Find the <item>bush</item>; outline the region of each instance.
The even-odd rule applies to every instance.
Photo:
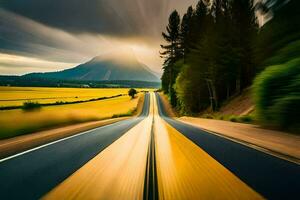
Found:
[[[300,102],[299,104],[300,96],[300,59],[295,59],[291,61],[284,64],[269,67],[265,70],[255,79],[253,87],[254,97],[255,102],[257,111],[257,117],[263,122],[269,125],[276,126],[282,128],[294,128],[300,125],[300,119],[299,115],[300,111]]]
[[[249,123],[253,121],[253,118],[251,116],[247,115],[245,116],[241,116],[239,119],[240,122]]]
[[[24,111],[28,111],[39,110],[41,108],[41,104],[40,104],[37,102],[27,101],[29,102],[24,102],[22,108]]]
[[[238,122],[238,118],[235,116],[230,116],[229,119],[231,122]]]
[[[275,105],[270,108],[270,114],[273,115],[273,121],[279,124],[281,127],[286,128],[290,127],[290,130],[300,130],[300,115],[299,117],[300,109],[300,95],[296,96],[297,95],[292,96],[292,95],[287,97],[279,99],[277,103],[273,104]]]

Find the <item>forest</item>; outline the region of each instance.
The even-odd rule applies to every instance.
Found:
[[[222,103],[234,95],[238,95],[245,89],[251,87],[256,106],[257,115],[260,120],[281,127],[285,127],[291,125],[299,127],[300,95],[300,15],[299,10],[300,2],[296,0],[265,0],[261,1],[247,0],[200,0],[194,9],[191,5],[182,18],[176,10],[170,14],[166,31],[162,33],[165,42],[161,46],[161,57],[164,58],[162,81],[162,89],[168,96],[171,104],[180,114],[189,114],[198,113],[204,110],[218,111]]]

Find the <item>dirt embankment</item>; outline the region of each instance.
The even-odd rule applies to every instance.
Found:
[[[249,88],[242,92],[242,94],[233,97],[223,104],[223,105],[218,113],[222,114],[223,115],[236,115],[240,116],[243,115],[247,115],[254,111],[254,104],[251,97],[251,89]]]
[[[215,113],[217,116],[220,115],[228,116],[233,115],[240,116],[247,115],[253,112],[254,110],[254,104],[252,100],[251,93],[251,89],[249,88],[245,90],[239,95],[238,96],[234,96],[226,102],[224,102],[219,111]],[[180,116],[170,104],[166,95],[161,92],[159,94],[162,100],[162,102],[167,113],[169,117],[178,117]],[[200,116],[207,114],[205,113],[207,112],[203,112]],[[214,113],[209,113],[212,114]]]

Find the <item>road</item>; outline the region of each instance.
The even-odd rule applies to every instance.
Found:
[[[8,158],[0,161],[0,199],[127,199],[264,199],[297,199],[299,192],[300,166],[248,147],[217,136],[170,118],[166,116],[159,96],[152,93],[146,95],[144,106],[141,116],[95,129],[66,138]]]

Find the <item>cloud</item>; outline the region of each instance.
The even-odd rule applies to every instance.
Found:
[[[9,75],[13,75],[17,74],[19,75],[26,74],[26,73],[34,71],[45,72],[49,71],[50,68],[52,72],[53,71],[57,71],[74,66],[75,63],[74,63],[52,62],[39,59],[13,55],[0,53],[0,70],[1,74]],[[40,67],[43,66],[42,68]]]
[[[0,57],[7,60],[4,64],[3,60],[0,67],[0,74],[25,73],[35,71],[50,71],[73,66],[91,59],[92,57],[96,56],[120,49],[129,48],[133,50],[139,61],[147,65],[156,72],[160,72],[162,60],[159,57],[159,45],[162,41],[161,37],[161,33],[165,28],[169,14],[174,8],[185,11],[189,5],[194,4],[196,0],[95,0],[42,0],[8,0],[1,2],[0,13]],[[39,59],[39,64],[29,61],[23,65],[19,63],[12,62],[8,63],[7,57],[8,54],[30,59]]]
[[[159,35],[167,21],[167,17],[172,9],[176,8],[180,10],[185,10],[190,5],[196,2],[193,0],[87,0],[35,0],[9,0],[2,3],[3,8],[40,22],[44,24],[66,30],[70,32],[83,33],[96,33],[107,34],[116,36]]]
[[[41,57],[48,60],[69,62],[80,61],[84,58],[91,56],[91,54],[95,53],[93,49],[86,42],[75,36],[62,30],[54,28],[49,27],[24,17],[14,14],[3,9],[0,9],[0,47],[1,51],[5,51],[9,53],[14,53],[31,56],[37,57]]]

